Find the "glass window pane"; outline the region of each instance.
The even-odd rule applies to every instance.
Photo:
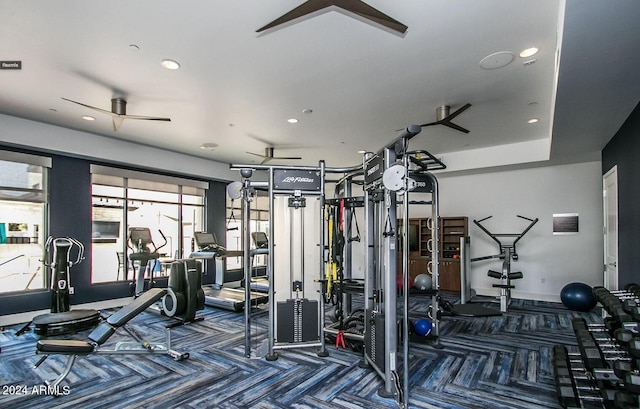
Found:
[[[204,196],[198,196],[183,194],[182,197],[182,202],[185,204],[190,204],[204,206]]]
[[[118,198],[124,198],[124,190],[122,186],[117,187],[115,186],[102,185],[93,183],[92,188],[92,194],[95,196],[100,196]]]
[[[196,188],[188,188],[172,183],[163,183],[160,175],[149,174],[151,180],[137,179],[120,176],[106,176],[102,174],[92,173],[94,252],[92,282],[123,280],[134,281],[136,273],[140,271],[138,263],[127,262],[131,253],[140,250],[132,243],[127,243],[130,228],[135,227],[149,229],[153,242],[147,246],[149,251],[157,251],[161,255],[157,263],[151,261],[147,267],[143,266],[145,279],[149,280],[151,272],[156,277],[168,274],[168,264],[175,258],[190,254],[190,246],[194,228],[200,230],[204,229],[204,190]],[[179,195],[181,190],[192,194]],[[115,238],[112,233],[117,230],[119,234]],[[170,182],[175,178],[166,177]],[[124,215],[127,211],[126,226]],[[180,198],[184,204],[181,209]]]
[[[38,190],[26,190],[18,189],[14,190],[4,189],[0,189],[0,200],[25,201],[42,203],[46,201],[46,195],[44,191]]]
[[[178,203],[179,194],[175,193],[170,193],[147,190],[133,189],[129,188],[128,191],[128,197],[130,200],[150,202],[151,201],[163,202]]]
[[[30,289],[39,289],[46,288],[46,276],[44,267],[41,261],[43,254],[44,231],[43,227],[45,214],[44,209],[44,204],[38,203],[12,202],[0,200],[0,292],[22,291]]]
[[[128,219],[129,228],[134,227],[144,227],[149,229],[153,243],[148,246],[148,250],[154,252],[158,252],[161,259],[156,262],[150,262],[146,277],[148,278],[152,270],[154,276],[163,276],[168,274],[168,266],[162,264],[163,259],[174,258],[175,252],[179,247],[179,236],[178,213],[179,206],[176,204],[163,204],[143,202],[142,204],[133,209],[129,208]],[[129,248],[129,254],[136,249]],[[131,242],[129,247],[133,247]]]
[[[7,187],[29,189],[43,189],[43,167],[29,164],[0,160],[0,186]]]
[[[204,206],[192,206],[184,205],[183,208],[182,218],[183,222],[183,248],[179,254],[179,257],[188,257],[195,249],[194,236],[194,232],[205,230],[204,221]]]
[[[135,179],[128,179],[128,187],[132,189],[144,190],[151,191],[160,192],[175,193],[179,193],[179,185],[154,181],[143,180]]]

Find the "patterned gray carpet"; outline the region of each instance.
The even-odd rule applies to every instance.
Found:
[[[357,367],[362,354],[328,344],[329,358],[318,358],[313,350],[305,349],[279,351],[280,358],[272,362],[244,357],[244,315],[208,308],[200,313],[205,320],[173,329],[173,349],[191,353],[188,360],[178,362],[165,355],[116,355],[94,354],[77,361],[69,377],[63,382],[65,395],[57,397],[36,393],[43,380],[52,379],[63,369],[66,358],[52,355],[36,370],[33,366],[40,356],[35,354],[36,335],[31,332],[15,337],[15,332],[20,326],[5,328],[0,335],[0,408],[48,409],[53,408],[322,408],[369,409],[398,407],[394,400],[380,397],[377,392],[382,383],[373,371]],[[598,322],[598,312],[576,313],[554,303],[514,300],[509,312],[501,316],[476,318],[446,316],[441,323],[441,341],[444,349],[435,349],[423,344],[411,344],[410,407],[417,408],[558,408],[550,356],[554,344],[576,345],[570,319],[583,316],[589,322]],[[153,312],[144,312],[129,323],[140,333],[155,339],[162,339],[167,319]],[[267,311],[264,306],[254,313],[254,348],[266,337]],[[411,315],[424,315],[426,298],[416,297],[411,300]],[[125,338],[118,331],[105,346]],[[87,332],[66,338],[84,339]]]

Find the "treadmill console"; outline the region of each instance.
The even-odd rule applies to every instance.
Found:
[[[267,249],[268,247],[268,238],[265,232],[252,232],[251,235],[254,242],[256,248],[261,249]]]
[[[216,238],[214,234],[209,232],[195,232],[194,235],[195,242],[199,249],[199,252],[210,252],[215,253],[218,255],[223,255],[226,253],[226,249],[218,245]]]

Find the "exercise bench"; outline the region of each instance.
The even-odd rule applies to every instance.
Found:
[[[92,354],[129,354],[144,353],[167,354],[177,361],[189,358],[189,354],[175,351],[171,347],[171,328],[183,324],[179,322],[166,326],[166,338],[164,342],[149,342],[141,338],[133,329],[125,326],[130,320],[158,301],[167,293],[167,289],[153,288],[144,293],[129,304],[121,308],[99,324],[88,336],[89,341],[73,340],[38,340],[35,353],[44,355],[33,367],[37,368],[50,354],[69,355],[64,370],[55,380],[46,382],[47,386],[55,388],[68,376],[78,356],[84,356]],[[118,342],[114,349],[107,350],[99,348],[115,333],[118,328],[122,328],[130,334],[136,341],[130,341]]]

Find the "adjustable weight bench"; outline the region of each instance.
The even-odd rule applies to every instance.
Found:
[[[177,361],[189,358],[189,354],[175,351],[171,349],[171,328],[179,324],[166,326],[166,340],[162,342],[149,342],[143,339],[131,328],[126,327],[127,322],[158,301],[167,293],[166,289],[152,288],[137,298],[131,303],[118,310],[97,326],[88,336],[89,341],[71,340],[38,340],[35,353],[44,355],[33,367],[37,368],[50,354],[70,355],[63,371],[54,381],[46,382],[47,386],[55,388],[68,376],[77,357],[96,353],[110,354],[161,353],[167,354]],[[121,326],[136,340],[130,341],[118,342],[114,349],[109,350],[99,349]]]

